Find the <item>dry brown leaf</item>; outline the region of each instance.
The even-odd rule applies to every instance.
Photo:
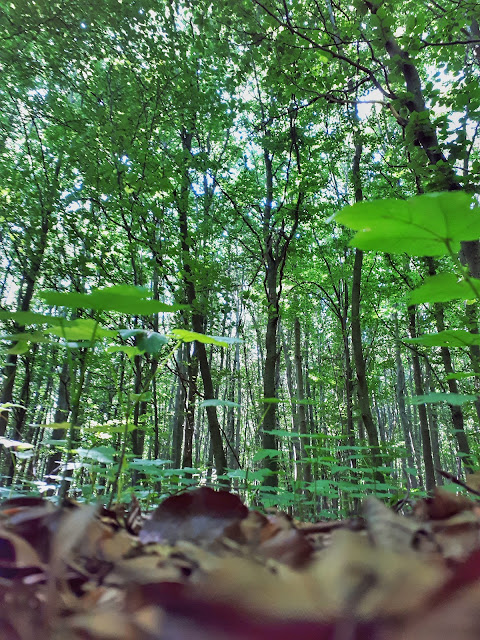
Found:
[[[414,513],[417,519],[428,520],[440,520],[448,518],[456,514],[466,510],[471,510],[475,504],[472,500],[462,495],[454,494],[439,487],[435,487],[433,497],[428,497],[421,500],[415,505]]]
[[[398,551],[405,551],[421,547],[433,552],[436,548],[430,530],[429,525],[395,513],[376,498],[368,497],[364,502],[364,513],[368,532],[372,541],[379,547]]]
[[[95,638],[109,640],[137,640],[139,637],[132,626],[131,617],[118,609],[103,611],[94,611],[89,614],[80,614],[74,615],[69,618],[68,625],[71,629],[76,629],[84,631],[88,633]]]
[[[32,546],[21,537],[12,532],[0,526],[1,555],[0,556],[0,575],[4,577],[10,577],[5,574],[16,568],[18,569],[25,568],[41,568],[43,564],[39,556]]]
[[[148,634],[150,637],[161,638],[165,619],[165,612],[159,607],[151,605],[143,606],[132,615],[132,621],[136,627],[144,633]]]
[[[466,484],[471,488],[478,492],[480,492],[480,471],[476,471],[478,472],[470,473],[466,473]]]
[[[390,631],[384,640],[475,640],[480,637],[480,618],[479,614],[480,602],[480,585],[476,584],[473,586],[462,590],[448,601],[430,611],[425,611],[409,620],[403,620],[400,629]]]
[[[480,547],[480,524],[479,517],[475,511],[464,511],[446,520],[432,522],[432,529],[434,533],[435,539],[438,544],[444,558],[449,559],[453,559],[458,561],[466,558],[474,551]]]
[[[323,602],[328,602],[328,608],[337,616],[358,614],[361,618],[372,618],[380,616],[404,614],[409,611],[417,610],[435,588],[442,584],[447,575],[447,571],[439,562],[411,551],[397,552],[391,549],[377,548],[371,545],[366,537],[346,530],[339,530],[334,533],[330,547],[321,553],[320,559],[308,570],[321,587]]]

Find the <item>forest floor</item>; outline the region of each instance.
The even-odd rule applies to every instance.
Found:
[[[110,509],[67,503],[61,508],[41,498],[15,498],[0,504],[0,637],[4,640],[366,640],[471,640],[480,638],[480,503],[437,488],[433,497],[417,501],[404,516],[374,498],[366,498],[362,518],[313,523],[295,522],[282,513],[263,514],[247,508],[236,495],[204,488],[168,498],[150,514],[142,514],[134,496],[131,503]]]

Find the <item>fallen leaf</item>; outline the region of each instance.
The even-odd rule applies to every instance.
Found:
[[[144,525],[139,534],[140,542],[167,542],[172,545],[178,540],[185,540],[198,543],[210,544],[216,541],[224,532],[226,528],[243,519],[248,515],[248,508],[242,503],[238,497],[225,491],[215,491],[206,487],[176,495],[166,499],[153,513],[151,517]]]

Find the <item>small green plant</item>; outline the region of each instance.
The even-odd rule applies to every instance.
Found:
[[[62,473],[50,479],[59,483],[59,497],[64,498],[76,473],[82,481],[77,483],[82,499],[89,500],[95,495],[109,490],[110,501],[121,500],[124,493],[124,481],[128,474],[138,471],[147,478],[158,480],[168,491],[176,483],[177,490],[197,482],[195,469],[163,470],[157,478],[155,471],[167,461],[130,460],[127,451],[128,434],[136,427],[131,418],[135,404],[148,399],[149,389],[155,373],[163,367],[182,343],[195,341],[224,347],[236,342],[235,338],[205,335],[182,329],[174,329],[167,335],[144,329],[105,328],[100,323],[100,315],[106,311],[129,316],[149,316],[159,313],[170,313],[183,309],[186,305],[170,305],[150,299],[148,290],[126,285],[118,285],[92,291],[87,294],[44,291],[39,295],[49,306],[70,309],[88,309],[95,318],[76,318],[69,321],[66,317],[30,312],[0,312],[0,319],[13,321],[17,327],[36,326],[35,330],[0,335],[0,339],[14,342],[8,353],[25,354],[33,344],[48,344],[65,348],[70,371],[71,414],[67,422],[36,425],[43,428],[66,432],[66,439],[47,440],[48,445],[63,453],[66,459],[62,466]],[[95,425],[93,431],[104,435],[118,433],[121,437],[119,447],[103,446],[80,447],[77,442],[78,420],[90,358],[100,344],[107,354],[124,352],[131,362],[135,357],[147,355],[160,360],[158,365],[144,381],[142,393],[128,393],[124,403],[124,415],[122,420],[113,425]],[[4,438],[0,443],[15,452],[15,456],[32,455],[33,444],[9,441]],[[223,401],[206,401],[202,404],[221,404]],[[44,484],[40,489],[51,490],[52,484]],[[133,340],[135,344],[126,344],[126,340]]]
[[[453,192],[429,193],[404,200],[392,199],[359,202],[344,209],[335,215],[334,219],[356,231],[350,245],[363,250],[383,251],[389,253],[405,253],[411,256],[447,256],[451,257],[452,271],[427,277],[421,286],[411,292],[406,301],[407,305],[443,302],[454,300],[472,301],[480,299],[480,280],[471,276],[468,269],[458,257],[462,242],[480,239],[480,215],[472,197],[461,191]],[[461,329],[450,329],[403,340],[408,343],[426,346],[465,347],[480,344],[480,335]],[[433,393],[412,400],[418,403],[445,401],[454,405],[476,400],[475,395],[457,395],[449,393]],[[475,375],[473,371],[466,375]]]

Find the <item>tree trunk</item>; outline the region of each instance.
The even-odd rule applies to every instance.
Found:
[[[198,303],[195,284],[195,277],[192,270],[190,253],[192,244],[188,224],[188,211],[190,186],[189,169],[189,159],[191,152],[193,133],[183,129],[181,135],[182,147],[184,154],[184,161],[181,190],[180,194],[176,197],[179,220],[182,259],[186,297],[187,303],[193,311],[191,317],[193,332],[204,333],[204,318],[198,309]],[[224,477],[227,464],[226,457],[223,445],[220,426],[215,405],[206,407],[209,429],[216,469],[217,477]],[[196,351],[203,383],[204,397],[206,401],[215,399],[210,367],[208,361],[204,342],[196,342]],[[222,479],[223,484],[228,484],[228,480]]]
[[[395,313],[393,318],[394,324],[396,376],[396,388],[395,390],[400,422],[401,424],[407,455],[406,461],[409,468],[414,470],[415,466],[413,444],[412,441],[412,431],[410,422],[407,414],[406,407],[405,398],[407,394],[406,390],[405,373],[401,357],[398,323],[398,315]],[[410,472],[406,472],[409,486],[416,488],[419,486],[416,475],[414,475]]]
[[[57,402],[54,417],[54,422],[60,424],[68,421],[70,409],[69,386],[69,370],[68,361],[65,359],[63,363],[59,378],[59,382],[57,394]],[[61,458],[61,453],[54,450],[48,457],[45,471],[45,475],[49,476],[60,468]],[[66,429],[54,429],[51,436],[52,440],[60,440],[65,438]]]
[[[189,384],[189,379],[185,365],[185,361],[188,357],[189,344],[182,344],[177,351],[177,384],[175,396],[174,413],[172,418],[171,439],[171,456],[174,469],[180,469],[182,458],[183,432],[186,419],[186,385]]]
[[[435,475],[433,462],[431,440],[425,403],[418,405],[418,412],[420,423],[420,429],[425,470],[425,484],[427,492],[431,493],[435,486]],[[412,351],[412,361],[414,377],[415,393],[420,396],[424,394],[424,389],[418,351],[414,348]],[[409,307],[409,332],[411,338],[417,338],[416,321],[416,313],[414,307]]]
[[[294,323],[295,365],[296,371],[298,406],[298,427],[300,434],[304,437],[300,437],[301,453],[303,460],[303,478],[306,483],[312,483],[312,471],[311,462],[305,459],[311,457],[311,452],[308,446],[310,442],[306,436],[308,435],[306,414],[304,402],[305,398],[304,385],[304,380],[301,350],[301,330],[299,318],[296,317]]]
[[[473,463],[471,459],[471,453],[469,444],[465,429],[463,412],[461,406],[454,404],[449,404],[455,436],[457,443],[459,454],[461,458],[466,472],[473,473]],[[459,392],[457,381],[455,378],[451,377],[454,372],[450,350],[447,346],[441,346],[440,350],[450,393],[458,394]],[[438,332],[445,331],[444,306],[441,302],[433,304],[435,320]],[[427,258],[427,262],[430,276],[436,275],[436,266],[433,258]]]
[[[382,466],[382,460],[380,454],[377,429],[374,422],[371,409],[362,340],[360,315],[361,287],[361,282],[363,259],[363,251],[356,248],[355,253],[352,282],[351,313],[352,347],[355,365],[357,384],[357,392],[359,407],[371,451],[372,464],[375,469],[375,477],[377,481],[383,483],[384,479],[383,473],[378,469]],[[360,171],[360,164],[363,148],[361,141],[357,139],[356,143],[352,169],[352,179],[356,203],[363,200]],[[358,118],[355,113],[355,121]]]

